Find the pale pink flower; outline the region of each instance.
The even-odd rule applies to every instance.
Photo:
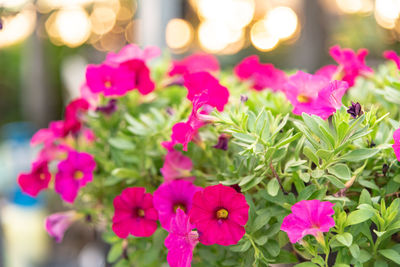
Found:
[[[331,81],[326,77],[317,75],[313,75],[300,71],[290,77],[285,85],[285,91],[286,96],[293,106],[294,106],[293,113],[300,116],[303,112],[312,115],[316,115],[324,119],[326,119],[334,113],[341,105],[341,100],[348,87],[348,83],[341,81]]]
[[[173,151],[168,151],[164,161],[164,165],[160,170],[164,178],[164,182],[169,182],[176,179],[192,179],[190,172],[192,170],[193,166],[191,159],[180,152],[175,150],[171,150]]]
[[[141,50],[140,47],[135,44],[129,44],[124,47],[117,53],[112,52],[108,53],[107,57],[106,58],[106,62],[111,63],[120,63],[131,60],[136,59],[143,61],[147,61],[159,56],[161,54],[161,50],[157,47],[153,46],[150,46],[143,49],[145,50]]]
[[[353,86],[355,82],[355,79],[359,76],[367,75],[373,73],[373,69],[366,65],[365,58],[368,54],[368,49],[360,49],[356,52],[351,49],[347,48],[341,49],[339,45],[337,45],[330,48],[330,54],[334,60],[338,63],[341,71],[342,76],[341,80],[345,81],[349,84],[349,88]]]
[[[398,161],[400,161],[400,128],[396,130],[395,130],[393,135],[394,143],[392,146],[393,149],[395,154]]]
[[[217,59],[213,55],[202,53],[196,53],[198,54],[193,54],[185,58],[180,61],[173,61],[171,70],[168,72],[169,76],[180,75],[184,75],[197,72],[215,72],[219,71],[219,63]]]
[[[281,226],[281,230],[286,232],[288,235],[291,243],[295,243],[302,239],[305,235],[312,235],[319,239],[323,232],[328,232],[331,228],[335,226],[335,222],[331,216],[335,213],[332,207],[336,204],[329,202],[323,202],[319,200],[303,200],[291,206],[292,213],[285,217]]]
[[[49,235],[54,238],[57,243],[58,241],[58,243],[62,241],[65,233],[72,223],[74,223],[79,218],[78,214],[74,211],[69,211],[65,212],[61,212],[52,214],[45,218],[45,228]]]
[[[198,244],[198,233],[192,229],[195,228],[190,224],[189,218],[182,209],[177,209],[176,215],[171,221],[171,226],[169,232],[169,234],[165,240],[164,244],[168,250],[167,258],[168,264],[172,267],[190,267],[195,246]]]

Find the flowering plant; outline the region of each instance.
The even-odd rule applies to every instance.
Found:
[[[235,67],[233,75],[220,70],[218,61],[212,55],[196,54],[179,61],[155,60],[160,51],[152,46],[141,51],[136,45],[129,45],[117,53],[110,53],[101,65],[88,65],[81,98],[73,101],[66,108],[64,120],[50,123],[49,128],[37,131],[31,144],[43,146],[29,173],[20,174],[18,181],[23,191],[33,197],[46,188],[54,188],[70,210],[48,216],[45,228],[57,241],[61,241],[65,232],[74,221],[90,218],[94,226],[103,233],[103,240],[111,245],[107,260],[117,266],[160,266],[167,261],[170,266],[266,266],[277,263],[292,263],[298,266],[398,266],[400,262],[400,246],[399,242],[400,220],[398,192],[400,185],[400,115],[400,73],[395,64],[389,61],[375,70],[365,65],[366,49],[356,52],[336,46],[329,51],[338,65],[327,65],[312,75],[301,71],[290,74],[264,63],[254,56],[245,59]],[[399,63],[397,53],[385,52],[385,57]]]

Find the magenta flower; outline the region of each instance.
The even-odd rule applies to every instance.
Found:
[[[352,49],[346,48],[341,49],[340,46],[337,45],[330,48],[330,54],[334,60],[338,63],[342,73],[342,81],[346,81],[349,85],[349,88],[353,86],[357,77],[361,75],[366,75],[371,73],[374,71],[369,67],[365,64],[365,58],[368,54],[368,49],[359,49],[356,54]]]
[[[195,98],[201,98],[204,100],[204,104],[206,104],[216,108],[219,111],[223,111],[225,106],[228,102],[229,96],[229,92],[227,88],[221,85],[220,85],[219,81],[210,74],[206,72],[196,72],[198,73],[189,74],[184,77],[185,81],[184,86],[188,89],[188,93],[187,98],[193,102]]]
[[[146,66],[145,62],[141,60],[140,60],[135,59],[124,62],[120,65],[122,69],[127,69],[131,76],[131,81],[134,85],[133,88],[135,88],[143,95],[145,95],[151,92],[155,89],[155,85],[150,76],[150,71],[148,67]]]
[[[259,91],[263,90],[267,88],[271,89],[274,91],[282,90],[281,89],[287,78],[285,72],[274,67],[273,64],[263,64],[259,62],[258,56],[254,55],[244,59],[234,68],[234,72],[237,77],[242,81],[250,81],[252,88]]]
[[[399,70],[400,70],[400,58],[395,51],[391,50],[387,51],[386,50],[383,54],[383,57],[389,60],[392,60],[396,65]]]
[[[64,234],[69,227],[73,223],[79,218],[78,214],[74,211],[69,211],[65,212],[61,212],[52,214],[45,218],[45,228],[49,235],[55,239],[55,241],[59,243],[63,240]]]
[[[92,92],[90,88],[87,86],[86,82],[82,84],[79,89],[81,98],[84,98],[89,103],[89,107],[91,110],[95,110],[97,106],[99,99],[99,95],[96,93]]]
[[[56,138],[57,138],[52,130],[46,128],[38,130],[33,136],[32,136],[30,144],[33,146],[40,144],[48,144],[53,143]]]
[[[62,199],[67,202],[73,203],[77,195],[80,188],[85,186],[85,185],[93,180],[93,172],[96,166],[93,156],[87,153],[82,152],[82,153],[75,151],[69,151],[66,159],[62,161],[58,164],[58,172],[55,179],[55,191],[60,194]]]
[[[160,170],[164,178],[164,182],[169,182],[176,179],[189,178],[194,178],[190,176],[190,171],[192,170],[193,166],[191,159],[180,152],[175,150],[171,150],[173,151],[168,151],[165,157],[164,165]]]
[[[64,121],[64,136],[68,135],[70,133],[76,134],[77,133],[81,130],[82,126],[83,116],[84,112],[85,114],[89,108],[89,102],[82,98],[78,98],[70,102],[67,106],[65,110]]]
[[[334,77],[337,73],[338,69],[338,66],[334,65],[327,65],[320,68],[320,69],[315,72],[315,75],[323,76],[329,79],[330,80],[334,79]]]
[[[242,238],[245,233],[244,225],[247,223],[249,207],[243,194],[239,193],[234,189],[230,187],[219,184],[213,186],[209,186],[202,190],[195,193],[193,200],[192,208],[189,213],[190,221],[194,224],[198,231],[200,236],[200,242],[205,245],[217,244],[226,246],[235,244]]]
[[[87,85],[93,93],[102,93],[106,96],[121,96],[126,94],[129,90],[133,90],[135,87],[135,78],[129,68],[125,67],[104,64],[98,65],[89,64],[86,70],[86,81]]]
[[[188,216],[180,209],[176,210],[176,215],[171,221],[171,226],[169,232],[169,234],[165,240],[164,244],[168,250],[167,259],[168,263],[170,267],[190,267],[192,259],[194,249],[198,242],[198,234],[195,230],[194,232]]]
[[[143,61],[147,61],[153,58],[158,57],[161,53],[160,49],[158,47],[152,46],[147,47],[143,50],[140,49],[137,45],[133,44],[128,44],[120,50],[120,52],[116,54],[117,53],[112,52],[108,53],[107,57],[106,58],[106,63],[120,63],[131,60],[136,59]]]
[[[121,194],[115,197],[113,202],[114,208],[114,215],[112,219],[112,229],[117,236],[121,238],[125,238],[130,234],[139,237],[144,237],[151,236],[157,228],[157,222],[158,216],[157,211],[153,206],[153,198],[151,194],[145,192],[145,188],[139,187],[125,188]]]
[[[330,228],[336,226],[332,216],[335,213],[332,207],[336,204],[329,202],[323,202],[319,200],[303,200],[291,206],[292,213],[285,217],[281,226],[281,230],[286,232],[288,235],[291,243],[295,243],[302,239],[305,235],[312,235],[319,239],[323,232],[328,232]]]
[[[18,183],[22,191],[27,194],[33,197],[36,197],[40,191],[48,188],[51,178],[51,174],[48,169],[48,161],[37,161],[32,163],[32,169],[30,173],[23,173],[19,175],[18,179]]]
[[[175,61],[172,63],[172,67],[168,74],[170,76],[181,75],[185,75],[198,72],[216,72],[220,69],[218,60],[212,55],[203,53],[196,53],[198,54],[193,54],[187,57],[180,61]]]
[[[153,194],[154,198],[153,202],[155,208],[158,212],[160,222],[162,227],[169,231],[170,227],[170,223],[173,218],[175,218],[178,207],[186,213],[190,213],[189,212],[192,206],[192,202],[193,196],[196,192],[202,189],[201,187],[195,186],[192,182],[183,180],[173,180],[173,181],[166,183],[161,184],[158,188]]]
[[[290,77],[285,85],[285,92],[286,96],[293,106],[294,106],[293,113],[300,116],[303,112],[312,115],[317,115],[323,119],[327,119],[331,115],[341,106],[341,100],[348,87],[348,83],[341,81],[329,81],[329,79],[323,76],[313,75],[300,71]]]
[[[393,150],[394,150],[397,160],[400,161],[400,128],[396,130],[395,130],[393,135],[394,143],[392,146]]]

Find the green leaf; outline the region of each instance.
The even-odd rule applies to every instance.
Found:
[[[336,239],[342,244],[348,247],[350,247],[352,244],[353,240],[353,236],[349,233],[344,233],[336,235]]]
[[[316,169],[311,172],[311,176],[314,178],[320,178],[324,175],[324,171],[319,169]]]
[[[358,245],[356,244],[352,244],[349,248],[351,254],[356,260],[359,256],[360,254],[360,249]]]
[[[351,176],[351,172],[347,165],[340,163],[328,168],[328,172],[334,175],[339,178],[348,181],[346,180],[350,180]]]
[[[382,260],[378,260],[374,263],[374,267],[388,267],[388,265],[386,261]]]
[[[358,224],[368,220],[368,219],[372,218],[374,214],[372,211],[368,210],[357,210],[350,213],[347,218],[346,224],[347,226],[352,225]]]
[[[319,166],[319,162],[318,158],[315,154],[311,149],[310,147],[306,146],[303,148],[303,152],[305,156],[306,156],[318,166]]]
[[[278,193],[280,187],[279,184],[278,180],[275,178],[271,180],[268,183],[267,188],[267,192],[272,196],[276,196]]]
[[[136,170],[125,168],[119,168],[115,169],[110,173],[114,176],[120,178],[137,178],[138,176],[138,172]]]
[[[387,227],[387,231],[396,230],[396,229],[400,229],[400,220],[395,221],[394,223],[390,224],[388,228]]]
[[[340,189],[345,188],[345,184],[343,184],[340,180],[335,177],[331,175],[326,175],[326,178],[335,186]]]
[[[234,245],[229,247],[231,251],[238,252],[244,252],[248,250],[250,248],[251,244],[249,240],[247,239],[243,239],[236,245]]]
[[[123,138],[110,138],[108,141],[111,146],[118,149],[123,150],[131,150],[135,149],[135,145],[131,142],[130,141]]]
[[[255,239],[255,243],[260,246],[262,246],[268,241],[268,237],[266,236],[260,236],[262,237],[257,237],[259,238]]]
[[[107,260],[110,264],[111,263],[115,262],[122,254],[123,253],[122,242],[120,242],[113,245],[112,246],[109,252],[108,251]]]
[[[316,153],[317,156],[326,161],[328,161],[333,155],[333,151],[329,150],[321,149],[319,149]]]
[[[300,172],[299,175],[300,179],[307,183],[310,181],[310,174],[308,173],[304,173]]]
[[[390,260],[396,263],[396,264],[400,264],[400,254],[396,251],[392,249],[383,249],[378,251],[381,255]]]
[[[370,149],[363,148],[359,149],[353,150],[341,157],[341,159],[346,161],[355,162],[361,161],[372,157],[378,153],[379,151],[379,149]]]
[[[373,182],[362,179],[360,179],[359,178],[358,183],[364,187],[365,187],[376,190],[380,190],[380,188]]]
[[[372,202],[371,197],[368,191],[369,190],[363,189],[361,192],[359,200],[359,204],[367,204],[372,205]]]

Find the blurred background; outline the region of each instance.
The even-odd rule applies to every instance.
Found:
[[[400,0],[0,0],[0,252],[0,266],[20,267],[27,266],[106,266],[104,255],[107,249],[93,229],[83,225],[74,225],[67,233],[63,243],[55,245],[43,230],[43,218],[50,213],[64,208],[58,199],[44,194],[38,199],[33,199],[18,191],[16,181],[17,174],[30,168],[30,161],[36,153],[29,145],[29,139],[36,130],[46,126],[50,120],[60,119],[64,104],[78,95],[80,85],[84,80],[85,67],[88,62],[100,63],[108,51],[117,51],[129,43],[136,43],[142,46],[155,45],[162,48],[166,57],[181,58],[195,51],[203,51],[217,55],[224,69],[230,69],[243,58],[252,54],[258,54],[263,62],[269,62],[285,70],[297,68],[313,71],[323,65],[331,62],[328,52],[329,47],[335,44],[356,49],[364,47],[369,49],[368,64],[374,66],[382,61],[381,55],[384,50],[390,49],[399,50],[400,32]]]

